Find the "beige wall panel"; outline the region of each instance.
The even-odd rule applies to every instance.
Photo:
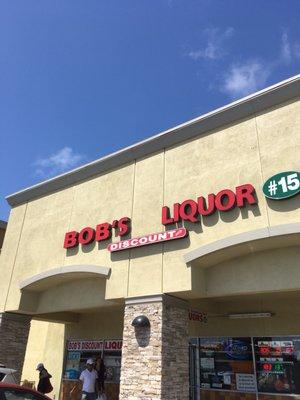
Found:
[[[132,237],[140,236],[149,233],[159,232],[163,230],[161,224],[160,211],[163,204],[164,167],[164,153],[160,152],[149,157],[136,161],[135,183],[134,192],[133,215],[133,221]]]
[[[122,339],[123,331],[123,323],[124,313],[123,309],[112,307],[104,311],[97,313],[90,313],[82,314],[78,323],[66,325],[66,339],[85,339],[89,340],[110,339]]]
[[[257,116],[257,124],[260,147],[261,160],[264,182],[273,175],[285,171],[300,171],[300,100],[288,103],[281,107],[273,109],[266,113],[263,113]],[[295,197],[280,201],[268,200],[268,212],[271,226],[287,223],[300,222],[300,196],[298,193]]]
[[[105,280],[95,279],[86,279],[86,280],[70,282],[63,285],[58,285],[41,293],[39,301],[39,305],[37,311],[38,314],[55,312],[79,310],[105,306]]]
[[[126,216],[131,218],[132,208],[133,180],[134,166],[135,165],[131,164],[94,178],[80,184],[75,187],[75,198],[69,230],[75,230],[79,231],[83,228],[89,226],[95,228],[97,224],[105,222],[111,223],[116,219]],[[128,257],[120,259],[118,256],[111,256],[111,252],[107,251],[108,240],[98,243],[95,242],[90,245],[77,247],[64,252],[65,256],[65,265],[80,264],[90,264],[103,266],[112,268],[112,273],[107,283],[107,298],[118,298],[126,296],[127,290],[128,262],[129,263]],[[112,241],[119,241],[120,237],[113,237]]]
[[[260,189],[262,183],[257,142],[255,119],[249,119],[211,134],[173,148],[166,151],[165,170],[165,193],[164,204],[170,207],[176,202],[181,202],[187,199],[196,199],[201,195],[206,196],[210,193],[216,193],[222,189],[229,188],[233,190],[240,184],[251,183],[257,190],[259,205],[240,210],[236,208],[228,212],[217,212],[211,216],[203,218],[201,223],[184,223],[189,231],[189,246],[185,249],[185,253],[213,241],[246,231],[268,226],[265,201]],[[182,258],[183,251],[176,251],[176,247],[185,246],[179,241],[169,245],[175,248],[173,253],[164,253],[164,290],[169,291],[175,278],[181,285],[183,276],[189,279],[190,274],[185,265]]]
[[[16,261],[14,273],[12,279],[12,283],[7,304],[7,310],[14,310],[18,309],[20,294],[19,285],[21,281],[43,271],[61,266],[63,265],[64,251],[63,246],[64,234],[68,229],[74,190],[70,188],[63,191],[57,192],[45,197],[32,201],[28,205]]]
[[[163,263],[163,292],[168,293],[184,291],[189,291],[192,289],[191,274],[191,270],[186,264],[183,260],[183,255],[189,250],[185,249],[178,249],[178,246],[183,246],[188,243],[188,239],[184,238],[177,241],[172,242],[164,244]]]
[[[1,273],[0,286],[0,312],[2,312],[5,308],[6,299],[10,284],[10,280],[12,275],[18,248],[18,245],[22,229],[27,205],[25,204],[12,209],[11,211],[3,246],[0,257],[0,269]]]
[[[205,274],[205,278],[206,292],[208,296],[219,296],[242,293],[272,291],[280,291],[300,289],[300,266],[298,261],[300,257],[300,247],[289,247],[291,248],[277,249],[255,253],[226,262],[220,264],[206,269]]]
[[[56,399],[58,397],[60,386],[63,361],[64,339],[64,325],[44,322],[40,321],[32,321],[26,352],[22,376],[22,380],[26,379],[32,381],[37,385],[38,381],[38,371],[36,371],[36,367],[39,362],[43,362],[53,377],[51,380],[54,390],[50,396],[52,399],[54,394]]]
[[[105,297],[107,300],[114,299],[123,298],[127,296],[128,283],[129,256],[125,257],[123,253],[124,258],[119,257],[119,254],[115,255],[116,254],[112,255],[109,263],[107,266],[111,268],[111,273],[108,280],[106,280]],[[127,253],[127,251],[124,252]]]
[[[134,258],[131,258],[130,262],[129,283],[129,288],[127,296],[131,297],[162,293],[162,265],[161,244],[154,245],[142,247],[138,249],[133,249],[132,254],[134,251]],[[148,251],[154,246],[158,253],[152,254]]]
[[[75,197],[69,229],[78,231],[87,226],[95,227],[98,223],[108,222],[110,223],[114,220],[126,216],[131,217],[132,205],[133,181],[133,177],[134,165],[133,164],[112,171],[76,185],[75,190]]]
[[[164,152],[137,161],[136,166],[133,211],[133,222],[132,237],[135,237],[151,233],[160,232],[164,230],[160,219],[160,211],[163,204],[163,184]],[[161,293],[162,289],[162,257],[161,253],[162,247],[161,243],[156,245],[147,246],[137,249],[132,249],[130,255],[129,287],[128,292],[128,296],[134,296]]]
[[[267,297],[253,296],[251,300],[246,299],[242,296],[237,296],[235,300],[214,302],[213,299],[210,303],[198,301],[193,303],[193,308],[208,313],[208,323],[202,323],[190,321],[189,332],[191,337],[204,336],[246,336],[291,335],[300,335],[300,299],[299,295],[291,295],[285,294],[280,297],[276,295],[271,295]],[[230,319],[227,317],[213,316],[217,314],[222,315],[226,315],[234,313],[248,313],[258,312],[272,312],[274,315],[270,318],[236,319]]]

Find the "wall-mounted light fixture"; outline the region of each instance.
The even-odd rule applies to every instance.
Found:
[[[141,315],[139,316],[138,316],[133,320],[131,325],[135,327],[148,327],[150,326],[150,322],[148,318],[146,316],[142,315]]]
[[[256,313],[248,313],[230,314],[229,313],[228,318],[233,319],[243,319],[260,318],[268,318],[272,317],[273,314],[269,312],[260,312]]]

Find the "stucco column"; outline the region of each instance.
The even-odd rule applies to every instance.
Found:
[[[0,313],[0,364],[4,364],[6,367],[18,370],[16,376],[19,382],[20,381],[22,372],[26,348],[30,327],[30,317],[23,315],[11,313]]]
[[[159,295],[140,298],[128,299],[125,306],[123,341],[120,394],[120,400],[188,400],[189,381],[188,338],[188,308],[186,302],[168,295]],[[135,327],[131,325],[134,318],[141,315],[146,316],[150,322],[150,327]]]

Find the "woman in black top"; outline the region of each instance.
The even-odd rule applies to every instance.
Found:
[[[96,363],[95,368],[97,372],[98,376],[98,386],[99,392],[100,394],[104,393],[104,383],[106,376],[106,368],[103,360],[101,356],[96,359]]]
[[[52,378],[52,377],[45,368],[43,364],[41,363],[39,363],[36,368],[39,372],[39,380],[37,388],[38,391],[43,394],[50,393],[53,389],[52,384],[51,386],[50,378]]]

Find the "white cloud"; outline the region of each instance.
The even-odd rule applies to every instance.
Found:
[[[280,57],[280,61],[285,62],[283,63],[289,64],[292,60],[292,50],[291,45],[289,41],[288,36],[286,32],[284,32],[281,37]]]
[[[242,97],[261,89],[265,87],[268,79],[272,72],[278,68],[291,63],[300,58],[300,44],[297,42],[290,41],[287,32],[283,31],[280,40],[278,56],[271,60],[248,60],[243,63],[234,63],[229,66],[222,75],[223,82],[219,85],[219,90],[227,94],[232,98]]]
[[[298,42],[293,41],[291,42],[288,36],[287,32],[283,32],[282,36],[281,36],[280,57],[278,61],[280,63],[282,63],[289,64],[295,60],[300,58],[300,43]]]
[[[266,83],[267,79],[270,74],[270,70],[269,67],[261,62],[253,60],[255,61],[249,61],[243,64],[236,64],[231,66],[229,70],[225,76],[224,84],[222,85],[221,90],[229,95],[230,97],[235,98],[240,96],[244,96],[256,91],[264,87]]]
[[[190,51],[188,54],[189,57],[194,60],[203,59],[215,60],[223,57],[226,52],[224,48],[224,44],[225,40],[233,36],[234,34],[234,28],[229,27],[222,32],[217,28],[209,28],[204,30],[203,34],[206,38],[206,46],[197,50]]]
[[[65,147],[60,150],[54,154],[46,158],[41,158],[37,160],[34,164],[36,174],[45,178],[57,174],[64,172],[69,169],[76,167],[78,164],[84,160],[84,156],[75,153],[71,147]]]

